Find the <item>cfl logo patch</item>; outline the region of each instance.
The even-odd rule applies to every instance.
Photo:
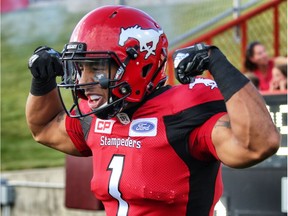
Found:
[[[94,132],[98,133],[111,134],[113,125],[114,125],[115,121],[116,120],[108,120],[96,119],[95,128]]]

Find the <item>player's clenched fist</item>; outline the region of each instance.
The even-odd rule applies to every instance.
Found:
[[[63,68],[62,64],[60,60],[60,53],[51,48],[44,46],[42,46],[37,48],[34,52],[34,53],[30,58],[28,63],[28,67],[30,70],[33,77],[32,82],[31,88],[30,92],[34,95],[39,96],[43,95],[49,92],[56,87],[56,79],[55,81],[56,76],[62,76],[63,74]]]
[[[34,53],[29,60],[28,66],[32,74],[35,79],[40,79],[44,81],[46,81],[51,78],[53,78],[59,75],[63,75],[63,68],[60,59],[60,53],[51,48],[44,46],[42,46],[37,48],[34,52]]]
[[[195,76],[200,75],[206,70],[208,69],[209,65],[209,61],[208,50],[210,46],[208,46],[203,43],[199,43],[192,46],[176,50],[173,56],[175,74],[177,79],[180,83],[185,84],[192,82]]]

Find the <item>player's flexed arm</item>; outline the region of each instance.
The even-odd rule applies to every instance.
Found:
[[[248,167],[256,164],[274,154],[278,149],[280,141],[280,135],[275,126],[266,107],[264,100],[252,83],[244,76],[231,64],[217,47],[211,46],[206,46],[203,44],[197,44],[194,46],[178,50],[174,53],[174,60],[175,72],[178,80],[184,84],[193,81],[194,76],[202,73],[205,69],[209,69],[215,80],[224,98],[228,114],[221,117],[216,123],[212,132],[212,139],[218,156],[222,162],[228,166],[237,168]]]
[[[27,100],[26,107],[26,119],[34,139],[38,142],[50,147],[69,154],[76,155],[81,155],[77,150],[67,134],[65,127],[65,113],[59,98],[58,92],[56,88],[56,76],[60,76],[63,75],[63,69],[59,59],[59,53],[52,49],[47,47],[38,47],[35,51],[31,58],[29,60],[28,66],[33,76],[30,93]]]

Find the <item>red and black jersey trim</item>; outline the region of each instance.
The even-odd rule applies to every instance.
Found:
[[[220,165],[220,162],[216,160],[210,161],[201,161],[193,158],[189,152],[188,145],[190,133],[197,127],[198,127],[214,115],[221,112],[226,112],[226,107],[224,101],[215,101],[204,103],[182,111],[177,114],[165,116],[164,119],[168,141],[178,155],[186,164],[190,172],[189,187],[190,185],[189,198],[187,205],[187,210],[186,215],[208,216],[213,204],[216,180]]]

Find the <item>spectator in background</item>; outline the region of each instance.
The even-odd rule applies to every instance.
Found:
[[[270,89],[271,91],[280,90],[287,90],[287,57],[276,57],[274,61],[274,66],[272,70],[272,79],[270,83]]]
[[[272,78],[272,69],[274,65],[273,61],[269,56],[264,45],[258,41],[253,41],[255,42],[250,43],[247,48],[246,51],[245,63],[244,64],[245,68],[245,72],[251,72],[255,74],[255,76],[257,76],[259,80],[259,90],[269,90],[269,84]]]

